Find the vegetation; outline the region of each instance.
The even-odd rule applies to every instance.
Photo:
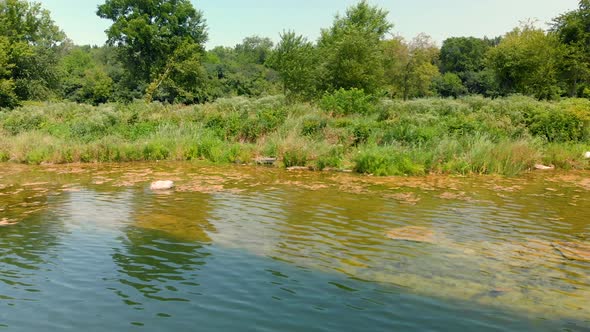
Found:
[[[114,22],[107,31],[108,43],[103,46],[78,46],[71,43],[40,4],[19,0],[0,1],[0,160],[27,163],[43,163],[206,159],[215,162],[249,162],[257,156],[277,157],[284,166],[308,166],[315,169],[338,168],[379,175],[442,173],[487,173],[516,174],[541,162],[563,168],[587,168],[583,153],[589,141],[590,106],[590,66],[590,0],[581,0],[577,9],[556,17],[549,32],[527,23],[497,38],[454,37],[445,40],[440,48],[424,33],[408,41],[392,34],[395,25],[387,20],[388,12],[363,0],[336,17],[330,27],[323,29],[316,43],[290,30],[282,33],[276,46],[268,37],[250,36],[234,47],[203,48],[208,36],[205,18],[188,0],[162,0],[143,2],[128,0],[107,0],[99,6],[96,14]]]
[[[128,104],[83,105],[72,103],[31,103],[13,110],[0,113],[0,155],[2,159],[23,163],[116,162],[150,160],[205,160],[224,163],[250,163],[258,157],[276,157],[283,166],[305,166],[315,169],[353,169],[359,172],[380,175],[420,175],[428,173],[479,174],[492,173],[514,175],[532,168],[537,163],[551,164],[564,169],[586,169],[589,165],[583,156],[590,137],[590,101],[583,99],[569,99],[558,102],[538,101],[529,97],[512,97],[493,100],[480,97],[466,97],[455,100],[423,99],[410,101],[372,100],[360,90],[353,92],[354,98],[344,89],[324,98],[330,100],[317,106],[302,103],[292,104],[281,96],[252,99],[236,97],[202,105],[189,106],[154,103],[147,105],[141,101]],[[338,106],[347,111],[352,101],[359,112],[335,111]]]

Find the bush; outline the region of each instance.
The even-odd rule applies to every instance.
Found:
[[[308,158],[307,153],[304,149],[296,148],[291,148],[283,153],[283,163],[285,167],[306,166]]]
[[[424,165],[414,162],[409,153],[392,148],[376,147],[369,147],[359,153],[355,159],[355,171],[360,173],[371,174],[378,176],[390,176],[395,175],[399,176],[404,175],[422,175],[425,173],[425,169]]]
[[[23,132],[34,131],[40,129],[46,123],[47,119],[41,112],[34,111],[30,112],[24,112],[20,110],[16,110],[9,113],[6,117],[2,119],[2,127],[8,132],[12,135],[16,135]]]
[[[345,116],[355,114],[367,115],[376,112],[375,99],[373,96],[365,94],[363,90],[356,89],[346,90],[341,88],[341,89],[329,94],[324,95],[320,102],[320,107],[325,111],[336,116]]]
[[[308,116],[303,118],[302,125],[301,134],[305,136],[312,136],[317,134],[327,126],[327,119],[316,116]]]
[[[434,79],[433,84],[434,89],[440,96],[445,97],[452,97],[457,98],[468,93],[467,88],[463,84],[461,78],[457,74],[453,73],[445,73],[445,74]]]
[[[588,139],[588,125],[590,118],[590,110],[586,109],[582,110],[570,107],[564,109],[551,107],[552,108],[536,108],[527,114],[526,124],[532,135],[543,137],[549,142],[578,142]]]

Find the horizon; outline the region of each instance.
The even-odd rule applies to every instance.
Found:
[[[465,0],[449,0],[445,5],[433,0],[417,0],[411,3],[400,0],[372,0],[368,2],[389,11],[389,21],[395,24],[391,34],[409,39],[421,33],[429,34],[439,46],[448,37],[474,36],[479,38],[488,37],[492,38],[503,35],[527,20],[535,20],[540,28],[547,29],[550,21],[564,12],[576,9],[578,5],[578,0],[562,0],[557,2],[552,0],[519,0],[516,4],[510,0],[481,1]],[[291,30],[306,37],[311,41],[316,41],[322,28],[328,28],[332,23],[335,15],[358,2],[357,0],[326,0],[319,4],[310,0],[288,1],[258,0],[254,6],[238,0],[218,0],[214,1],[191,1],[197,9],[203,11],[208,28],[209,38],[205,48],[210,49],[217,46],[233,47],[247,37],[252,36],[268,37],[276,43],[281,32]],[[69,0],[39,0],[43,7],[49,10],[54,21],[76,45],[104,45],[107,39],[105,32],[112,22],[96,17],[96,7],[105,0],[80,0],[73,3]]]

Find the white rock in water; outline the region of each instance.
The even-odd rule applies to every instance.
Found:
[[[590,159],[590,152],[586,152],[584,156],[585,156],[586,159]]]
[[[174,186],[174,182],[172,181],[155,181],[157,182],[153,182],[150,187],[151,190],[168,190],[173,188]]]
[[[553,170],[556,168],[553,166],[547,166],[540,164],[534,165],[535,169],[540,170]]]

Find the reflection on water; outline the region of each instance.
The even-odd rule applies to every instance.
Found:
[[[331,173],[291,173],[278,170],[166,163],[124,165],[27,167],[7,165],[0,172],[0,326],[28,330],[88,327],[89,322],[99,330],[142,326],[151,330],[172,329],[281,330],[310,330],[327,331],[365,329],[388,331],[394,329],[435,330],[519,330],[590,329],[590,187],[585,174],[533,174],[517,179],[482,177],[373,178]],[[147,189],[151,180],[172,179],[178,183],[177,191],[154,193]]]

